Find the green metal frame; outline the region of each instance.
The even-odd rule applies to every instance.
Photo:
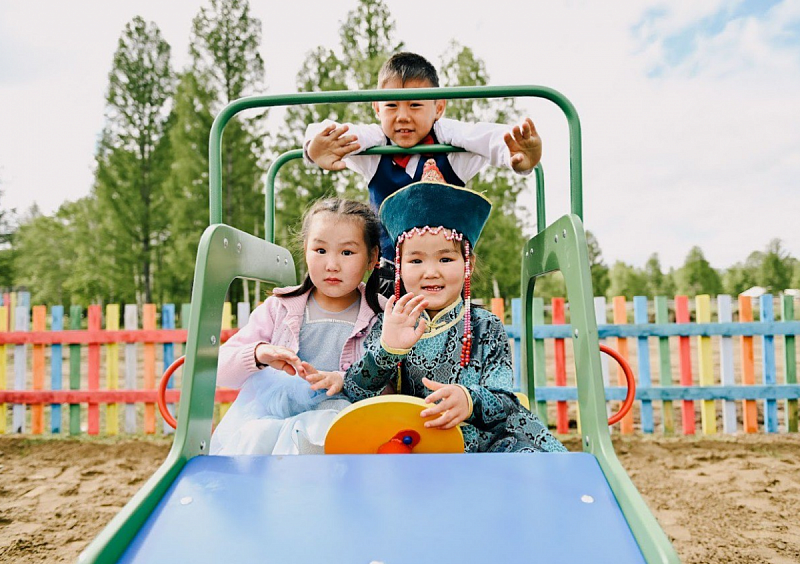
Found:
[[[288,251],[269,242],[274,240],[274,182],[280,166],[303,155],[299,149],[282,154],[268,170],[264,240],[222,224],[222,134],[227,123],[235,114],[250,109],[287,105],[422,99],[534,97],[552,100],[565,114],[569,131],[571,213],[545,228],[544,185],[542,169],[537,168],[537,234],[523,248],[522,269],[523,325],[526,336],[532,335],[531,308],[535,278],[553,270],[561,270],[565,276],[573,326],[580,409],[585,449],[596,457],[648,563],[679,562],[677,554],[615,456],[605,420],[605,404],[600,366],[597,328],[592,314],[592,290],[585,237],[583,229],[581,134],[577,112],[567,98],[553,89],[537,86],[505,86],[322,92],[248,97],[232,102],[219,113],[212,126],[209,149],[210,224],[200,240],[195,273],[177,432],[166,461],[80,556],[79,562],[114,562],[121,556],[188,460],[194,456],[207,454],[211,433],[222,311],[226,290],[235,278],[249,278],[282,285],[295,284],[294,262]],[[523,381],[529,382],[528,395],[534,401],[532,340],[528,336],[523,347]],[[392,147],[371,148],[370,154],[437,152],[454,151],[453,147],[437,145],[402,150]]]
[[[611,443],[607,420],[605,397],[601,370],[598,334],[593,305],[593,296],[587,245],[582,222],[576,214],[570,214],[560,218],[529,240],[522,251],[522,321],[525,338],[522,348],[522,380],[527,383],[527,392],[532,406],[536,405],[533,362],[532,307],[535,278],[558,269],[564,274],[571,321],[573,347],[576,369],[583,449],[595,456],[648,564],[681,562],[670,542],[618,460]]]
[[[80,556],[79,562],[117,562],[188,460],[197,455],[207,454],[211,432],[223,306],[227,289],[235,278],[255,279],[280,285],[290,285],[296,282],[294,264],[291,254],[283,248],[231,227],[219,224],[208,227],[202,235],[199,246],[194,279],[180,401],[178,409],[178,425],[172,447],[165,461],[153,475]]]

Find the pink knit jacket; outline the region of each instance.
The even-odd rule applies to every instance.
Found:
[[[275,289],[270,297],[253,311],[247,324],[225,343],[220,348],[217,378],[217,385],[232,388],[240,388],[248,377],[258,370],[255,363],[255,349],[258,344],[265,343],[285,347],[297,352],[299,348],[299,335],[310,290],[302,295],[289,297],[276,297],[294,290],[297,286]],[[365,296],[365,284],[361,283],[359,287],[361,297],[358,315],[352,332],[345,344],[340,359],[340,370],[344,372],[363,355],[363,342],[376,319],[376,314],[368,305]]]

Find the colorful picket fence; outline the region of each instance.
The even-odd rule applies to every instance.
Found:
[[[759,321],[754,322],[752,299],[741,295],[735,303],[739,321],[733,322],[734,303],[730,295],[718,295],[714,301],[706,294],[690,300],[687,296],[675,296],[670,310],[667,297],[635,297],[630,305],[623,297],[614,297],[609,305],[605,297],[595,297],[594,303],[600,341],[616,349],[628,360],[637,376],[636,405],[620,422],[619,431],[625,435],[634,431],[695,434],[698,419],[703,435],[716,435],[721,420],[723,433],[798,431],[798,402],[800,387],[797,383],[796,335],[800,333],[800,321],[796,321],[792,296],[780,296],[780,321],[775,320],[773,295],[764,295],[757,299]],[[533,298],[533,355],[536,404],[532,407],[544,421],[555,422],[556,432],[563,433],[580,426],[574,372],[574,366],[566,361],[565,347],[571,346],[571,328],[565,321],[563,298],[554,298],[547,308],[542,298]],[[611,405],[622,401],[626,392],[624,374],[617,368],[616,385],[613,385],[608,359],[601,355],[606,397]],[[515,366],[519,366],[521,306],[519,300],[512,300],[512,324],[505,327],[513,343]],[[550,310],[549,323],[545,323],[545,308]],[[552,341],[552,350],[546,350],[548,340]],[[712,322],[712,304],[716,314]]]
[[[172,432],[156,408],[158,382],[164,370],[180,354],[186,341],[190,304],[183,304],[180,311],[181,328],[176,328],[176,310],[173,304],[161,305],[159,329],[156,304],[142,305],[140,322],[137,305],[105,305],[105,316],[101,305],[88,306],[83,328],[84,312],[80,306],[72,306],[69,311],[69,330],[64,329],[64,306],[52,306],[48,314],[46,306],[29,307],[29,293],[0,294],[0,434],[6,432],[41,434],[45,431],[45,412],[49,411],[49,431],[54,434],[62,433],[65,426],[72,435],[86,432],[90,435],[101,435],[101,421],[104,425],[103,435],[120,434],[120,418],[125,433],[156,434],[158,419],[164,434]],[[225,341],[233,334],[231,304],[226,303],[223,312],[221,341]],[[237,390],[218,389],[216,397],[222,415],[236,396]],[[169,382],[166,398],[172,413],[179,397],[175,379]],[[245,323],[249,316],[249,304],[239,304],[238,319]],[[13,382],[9,380],[8,360],[9,352],[13,355]],[[46,377],[47,346],[49,349],[49,382]],[[68,366],[69,382],[64,381],[64,365]],[[68,406],[69,412],[62,415],[62,405]],[[9,425],[8,406],[12,407]]]
[[[716,434],[721,420],[723,433],[797,431],[799,391],[795,339],[800,330],[790,295],[779,298],[781,321],[775,321],[773,296],[762,296],[758,301],[758,322],[754,318],[751,298],[718,296],[713,301],[709,296],[665,298],[635,297],[631,305],[623,298],[594,298],[600,340],[618,350],[631,363],[637,376],[636,406],[620,423],[619,432],[695,434],[698,419],[703,434]],[[189,304],[180,307],[181,328],[176,328],[176,306],[149,304],[139,309],[134,305],[89,306],[85,316],[79,305],[69,308],[69,329],[65,329],[65,309],[61,306],[30,306],[27,293],[1,295],[0,310],[0,432],[44,434],[49,419],[49,433],[100,434],[171,432],[156,409],[156,385],[164,369],[179,355],[186,340]],[[543,420],[554,423],[557,433],[567,433],[580,426],[567,304],[562,297],[546,303],[540,298],[533,299],[533,358],[536,402],[532,407]],[[506,326],[512,345],[516,384],[519,390],[521,303],[517,298],[512,301],[512,323]],[[608,359],[602,355],[602,372],[610,411],[625,395],[624,376],[619,369],[613,385]],[[222,341],[235,333],[231,304],[224,305]],[[218,388],[216,398],[222,415],[238,391]],[[236,309],[237,327],[249,318],[250,305],[241,302]],[[173,404],[179,400],[178,390],[167,390],[167,401]],[[503,318],[502,300],[493,300],[492,309]],[[9,356],[13,356],[13,370],[9,372]],[[733,322],[734,304],[739,320]]]

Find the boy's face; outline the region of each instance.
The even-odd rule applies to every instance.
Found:
[[[383,133],[397,145],[404,148],[409,148],[418,144],[431,132],[434,122],[444,114],[446,100],[408,100],[401,101],[373,102],[373,107],[380,121]],[[430,88],[434,87],[431,83],[425,80],[409,80],[403,83],[397,77],[386,81],[381,89],[418,88]]]

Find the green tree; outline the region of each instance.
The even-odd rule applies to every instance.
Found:
[[[800,261],[794,262],[792,278],[790,284],[791,288],[796,289],[800,289]]]
[[[593,233],[587,230],[586,237],[593,289],[594,296],[602,296],[606,294],[610,283],[609,274],[609,269],[604,262],[599,244]]]
[[[10,288],[14,285],[13,276],[14,249],[12,245],[15,228],[15,209],[6,209],[0,206],[0,289],[5,288]],[[2,200],[3,192],[0,188],[0,203]]]
[[[727,269],[723,275],[723,289],[727,294],[737,295],[751,287],[759,284],[761,267],[764,259],[764,254],[759,251],[754,251],[748,255],[747,259],[742,263],[737,263]]]
[[[97,200],[90,196],[74,202],[66,202],[51,216],[43,216],[35,206],[20,224],[15,241],[15,260],[16,284],[29,289],[34,304],[83,304],[116,301],[120,296],[115,293],[115,283],[119,278],[114,276],[116,258],[112,253],[96,251],[106,248],[100,216],[97,212]]]
[[[187,71],[181,75],[175,94],[169,134],[173,160],[165,186],[170,219],[169,233],[163,258],[162,282],[165,292],[165,299],[180,303],[189,302],[197,249],[201,235],[208,224],[209,193],[208,182],[208,153],[209,135],[213,119],[212,104],[214,95],[206,89],[193,72]]]
[[[702,294],[709,294],[714,295],[722,292],[722,282],[719,273],[711,267],[709,263],[705,258],[700,248],[696,246],[691,249],[686,258],[684,264],[677,273],[677,292],[683,294],[694,296]]]
[[[791,282],[795,261],[783,247],[781,240],[776,238],[770,241],[763,256],[759,271],[759,284],[774,294],[781,292],[789,287]]]
[[[534,288],[534,296],[543,298],[548,300],[554,297],[566,297],[566,284],[563,275],[559,270],[540,277],[536,280]]]
[[[163,184],[169,165],[169,146],[165,134],[168,113],[167,106],[172,93],[173,77],[170,67],[170,47],[162,38],[159,28],[137,16],[124,29],[114,55],[106,99],[106,124],[98,147],[95,192],[102,212],[109,220],[102,225],[111,252],[126,255],[114,272],[117,277],[130,280],[121,290],[120,298],[126,301],[141,300],[151,302],[153,297],[153,267],[157,247],[162,239],[166,226],[163,204]],[[135,266],[131,271],[127,270],[129,258]]]
[[[261,42],[261,21],[252,16],[248,0],[210,0],[208,7],[202,7],[193,22],[190,50],[191,66],[197,76],[198,85],[214,95],[213,109],[216,114],[222,107],[243,96],[263,92],[264,64],[258,50]],[[238,115],[226,125],[222,151],[222,166],[223,222],[251,233],[263,222],[264,206],[261,160],[263,156],[264,133],[260,125],[267,112],[262,112],[257,117],[244,118]],[[248,281],[242,280],[242,299],[250,301]],[[235,300],[240,296],[235,290],[230,299]]]
[[[376,88],[378,69],[392,53],[402,47],[402,43],[395,40],[395,25],[386,3],[381,0],[360,0],[355,8],[348,13],[340,29],[340,43],[337,51],[322,45],[309,52],[297,76],[296,83],[299,92]],[[276,184],[276,242],[294,249],[295,263],[300,275],[306,268],[295,239],[296,228],[305,209],[317,198],[336,195],[367,201],[366,184],[361,177],[350,173],[333,173],[295,162],[282,168]],[[369,123],[376,119],[370,104],[320,104],[311,106],[293,106],[287,109],[284,127],[278,135],[276,146],[276,154],[300,147],[308,124],[330,119],[340,122]]]
[[[675,294],[675,284],[671,273],[663,274],[658,253],[653,253],[649,258],[645,266],[644,271],[648,289],[646,295],[653,296],[671,296]]]
[[[638,295],[648,295],[648,283],[646,274],[642,271],[621,261],[616,261],[609,271],[610,284],[606,294],[608,297],[623,296],[630,299]]]

